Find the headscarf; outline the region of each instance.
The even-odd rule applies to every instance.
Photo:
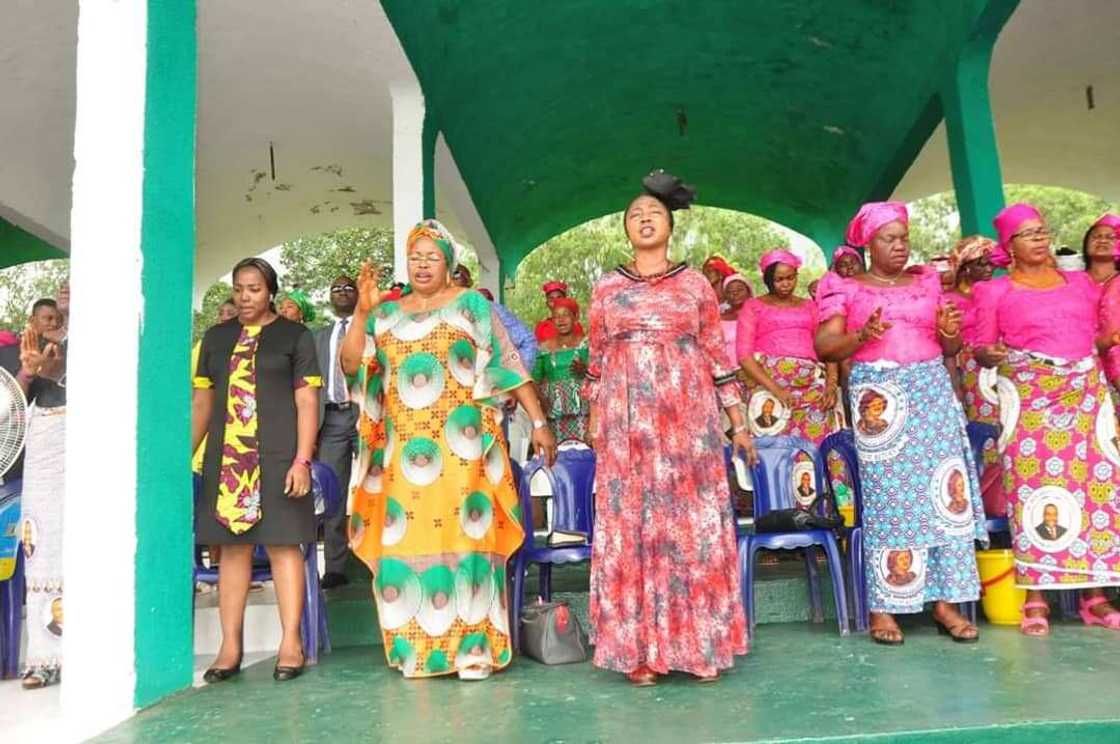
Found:
[[[999,245],[1010,257],[1010,242],[1021,224],[1030,219],[1043,220],[1042,214],[1032,205],[1022,203],[1017,203],[1000,210],[992,221],[997,232]]]
[[[739,281],[743,283],[750,289],[750,284],[744,276],[738,273],[734,273],[722,279],[721,288],[725,290],[732,282]]]
[[[643,192],[657,199],[665,205],[670,212],[670,222],[672,211],[688,209],[696,196],[696,191],[694,187],[684,183],[682,179],[669,173],[662,169],[658,169],[651,172],[642,179]]]
[[[476,290],[485,297],[489,302],[494,302],[494,297],[491,291],[485,287],[481,287]]]
[[[871,202],[862,205],[849,224],[845,239],[848,245],[856,247],[866,247],[880,228],[891,222],[898,221],[908,226],[908,211],[905,204],[901,202]]]
[[[974,235],[961,238],[950,251],[950,261],[955,271],[965,264],[978,259],[986,255],[991,255],[996,247],[996,243],[986,236],[980,235]]]
[[[307,294],[301,290],[297,289],[287,292],[284,298],[293,302],[299,308],[304,323],[312,323],[316,316],[314,306]]]
[[[844,244],[836,247],[833,252],[830,268],[834,269],[838,261],[845,256],[851,256],[857,259],[862,266],[864,259],[858,250],[849,245]]]
[[[716,271],[724,280],[737,272],[720,256],[714,255],[707,258],[702,266],[705,269],[710,268]]]
[[[569,297],[561,297],[554,300],[552,304],[552,309],[563,308],[569,310],[575,319],[578,321],[580,313],[580,307],[577,301]]]
[[[565,282],[557,280],[552,280],[544,283],[542,286],[542,292],[547,295],[549,293],[555,291],[560,291],[567,294],[569,287]]]
[[[428,238],[437,246],[443,255],[449,275],[456,267],[458,250],[454,239],[448,230],[438,221],[434,219],[425,219],[416,224],[409,233],[406,240],[406,252],[410,251],[415,242],[421,238]]]
[[[791,267],[796,270],[800,268],[802,264],[801,259],[791,252],[783,248],[778,248],[765,253],[761,258],[759,264],[760,272],[764,274],[771,265],[778,263],[783,263]]]

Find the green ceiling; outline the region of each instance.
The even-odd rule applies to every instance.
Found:
[[[763,215],[819,239],[834,239],[860,201],[888,196],[941,118],[935,92],[987,8],[1007,0],[558,0],[535,2],[506,0],[381,0],[419,78],[437,127],[443,132],[502,260],[517,262],[533,247],[573,225],[624,207],[647,170],[661,166],[697,185],[700,203]]]
[[[66,257],[66,253],[43,240],[20,228],[4,219],[0,218],[0,269],[26,262],[60,258]]]

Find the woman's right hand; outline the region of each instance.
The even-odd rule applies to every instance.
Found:
[[[366,315],[374,310],[380,303],[380,291],[378,286],[379,276],[379,269],[368,260],[362,263],[358,278],[358,311]]]
[[[986,345],[975,347],[975,356],[982,366],[987,367],[994,367],[998,366],[1006,360],[1009,351],[1002,341],[992,345]]]
[[[862,328],[857,332],[857,336],[861,345],[870,341],[877,341],[883,338],[885,334],[893,325],[889,322],[882,321],[882,307],[878,307],[872,313]]]
[[[45,360],[43,351],[39,350],[39,337],[37,332],[29,325],[22,334],[20,346],[20,360],[22,369],[28,374],[33,376],[39,374]]]

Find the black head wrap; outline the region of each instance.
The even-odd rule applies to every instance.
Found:
[[[655,198],[665,206],[669,213],[670,228],[674,227],[673,211],[689,208],[696,196],[696,191],[694,187],[685,183],[679,178],[668,173],[662,169],[658,169],[651,172],[642,179],[643,194]]]

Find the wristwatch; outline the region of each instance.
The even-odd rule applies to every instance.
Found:
[[[547,424],[545,420],[536,419],[532,421],[532,426],[534,430],[537,430],[545,427]]]

